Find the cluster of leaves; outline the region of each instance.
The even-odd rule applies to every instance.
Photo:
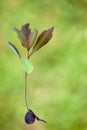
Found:
[[[17,34],[17,36],[22,46],[27,49],[28,53],[28,54],[27,58],[22,58],[19,51],[11,42],[7,41],[8,44],[13,50],[17,55],[21,61],[23,69],[26,71],[24,72],[31,73],[33,69],[32,63],[28,60],[33,53],[34,55],[34,51],[35,52],[48,43],[48,41],[52,38],[52,34],[54,29],[54,27],[52,27],[47,30],[44,30],[38,37],[38,30],[36,29],[33,31],[31,31],[31,29],[29,27],[30,24],[28,23],[24,25],[20,28],[22,29],[20,30],[16,28],[14,28],[14,30]],[[32,48],[32,50],[30,54],[29,52],[31,48]]]

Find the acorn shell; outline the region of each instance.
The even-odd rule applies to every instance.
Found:
[[[25,122],[28,124],[33,124],[35,121],[35,114],[31,111],[33,110],[30,110],[26,113],[25,118]]]

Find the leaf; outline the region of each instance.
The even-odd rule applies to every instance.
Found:
[[[21,31],[24,37],[28,44],[28,38],[31,33],[31,29],[29,28],[30,24],[28,23],[26,23],[26,24],[22,26]]]
[[[18,50],[11,42],[7,41],[7,43],[17,56],[21,59],[21,56]]]
[[[23,68],[25,72],[30,73],[33,71],[33,66],[31,62],[32,61],[27,60],[29,59],[23,58],[21,60],[22,69]]]
[[[34,31],[30,33],[28,40],[29,44],[29,47],[30,49],[35,42],[38,34],[38,32],[36,28]]]
[[[44,30],[39,36],[34,46],[32,51],[34,52],[41,48],[43,46],[48,43],[48,42],[52,37],[52,33],[54,29],[54,27],[49,28],[48,30]]]
[[[29,27],[30,25],[31,24],[27,23],[21,27],[21,32],[23,36],[26,41],[26,46],[28,51],[32,46],[36,40],[38,32],[36,29],[32,32],[30,28]]]
[[[16,28],[14,28],[14,30],[17,34],[19,40],[23,46],[27,48],[26,40],[25,40],[23,35],[21,31]]]

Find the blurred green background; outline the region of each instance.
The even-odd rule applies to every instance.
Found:
[[[87,0],[0,0],[0,130],[87,130]],[[24,24],[28,22],[31,24],[31,29],[37,28],[40,32],[45,29],[47,29],[52,26],[56,27],[55,28],[53,37],[49,44],[48,44],[42,48],[32,56],[31,60],[34,66],[34,72],[29,76],[28,83],[28,103],[31,109],[40,117],[47,120],[48,124],[40,123],[42,122],[37,122],[32,125],[26,125],[24,122],[24,118],[26,110],[24,99],[24,72],[21,67],[19,59],[15,55],[12,51],[6,44],[6,38],[18,47],[22,55],[26,57],[26,50],[20,44],[17,38],[16,34],[13,30],[14,27],[20,28]]]

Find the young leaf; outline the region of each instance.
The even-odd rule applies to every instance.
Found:
[[[27,50],[29,50],[32,46],[36,40],[38,32],[36,29],[32,32],[29,26],[31,25],[28,23],[26,23],[26,24],[22,26],[20,32],[21,30],[22,36],[25,40],[27,42],[25,42]]]
[[[30,73],[33,71],[33,66],[31,62],[27,59],[26,58],[22,58],[21,61],[22,68],[23,68],[25,72]]]
[[[21,56],[18,50],[11,42],[7,41],[7,43],[11,48],[17,56],[21,59]]]
[[[54,29],[54,27],[49,28],[48,30],[44,30],[39,36],[34,46],[32,51],[34,52],[41,48],[43,46],[48,43],[48,42],[52,37],[52,33]]]
[[[18,38],[22,45],[23,46],[27,48],[26,40],[25,40],[23,35],[21,31],[16,28],[14,28],[14,30],[17,34]]]
[[[28,45],[30,49],[35,42],[38,34],[38,33],[37,29],[34,30],[34,31],[30,33],[28,40]]]
[[[28,38],[31,33],[31,29],[29,28],[30,24],[28,23],[27,23],[21,27],[21,31],[27,43],[28,43]]]

